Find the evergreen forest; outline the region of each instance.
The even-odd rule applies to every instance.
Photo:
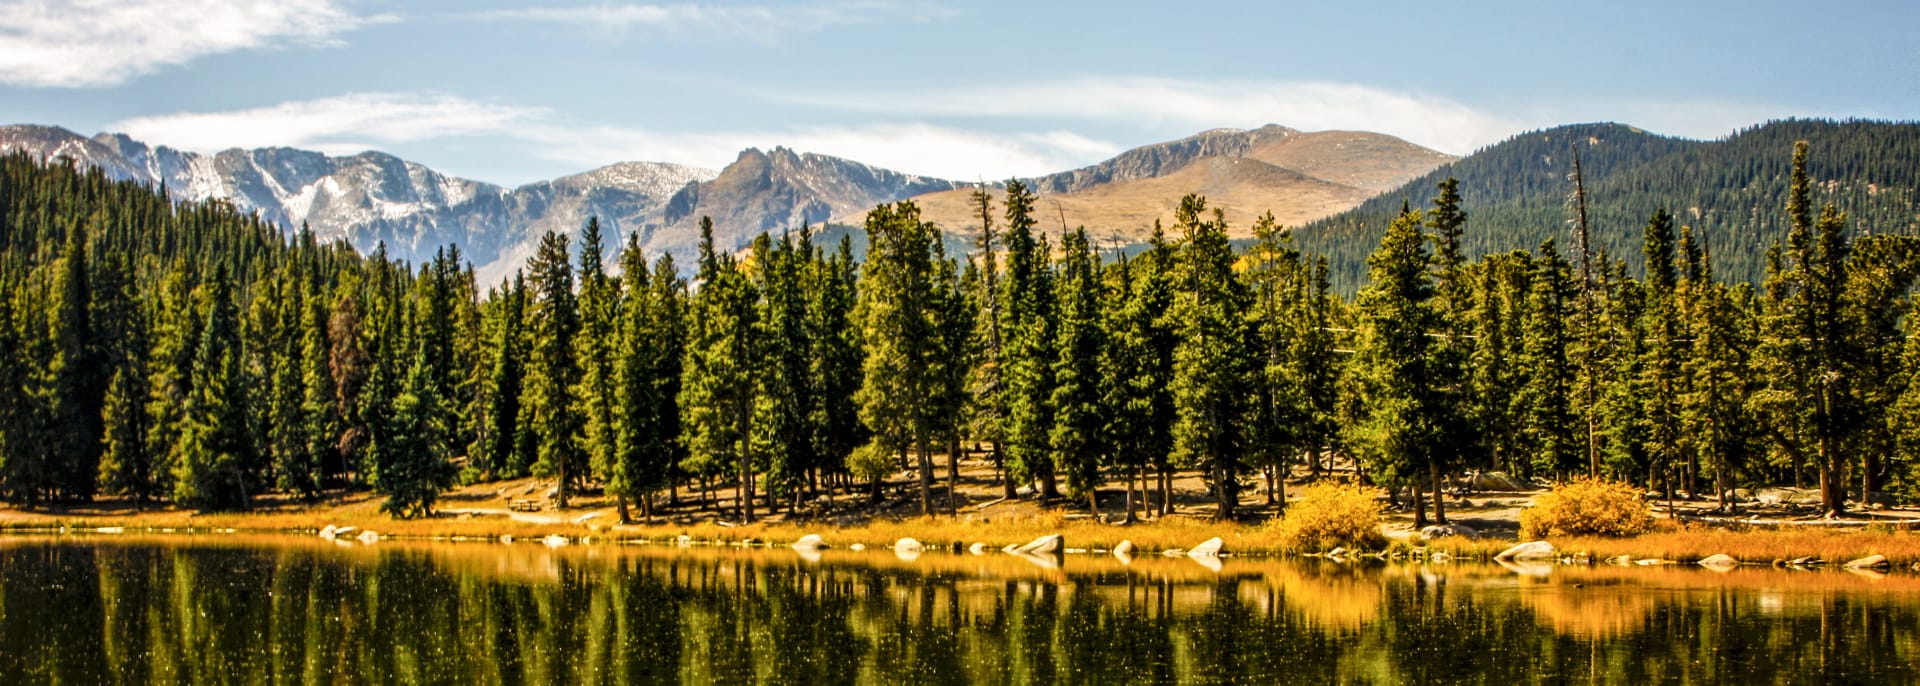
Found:
[[[1876,502],[1920,500],[1920,301],[1911,296],[1920,250],[1911,227],[1863,226],[1857,205],[1887,198],[1835,193],[1820,170],[1885,162],[1769,138],[1750,175],[1751,216],[1697,216],[1684,177],[1643,177],[1632,244],[1594,232],[1586,198],[1607,191],[1561,175],[1511,180],[1572,201],[1546,210],[1507,203],[1473,217],[1466,201],[1491,180],[1427,179],[1420,199],[1337,219],[1366,242],[1309,240],[1265,217],[1239,242],[1205,198],[1189,194],[1144,250],[1100,251],[1083,231],[1039,230],[1038,196],[1013,180],[1001,202],[976,194],[978,244],[959,255],[910,200],[881,205],[867,215],[862,260],[848,237],[822,245],[808,228],[760,237],[744,252],[715,249],[710,221],[692,266],[603,234],[596,220],[575,236],[549,232],[523,270],[501,283],[479,284],[455,247],[418,266],[271,226],[220,202],[173,204],[161,190],[18,154],[0,158],[0,496],[23,508],[111,497],[207,510],[244,510],[268,492],[313,499],[343,489],[371,489],[395,517],[426,516],[453,485],[534,475],[553,480],[559,507],[591,488],[618,500],[622,520],[651,518],[685,495],[733,488],[739,518],[808,505],[827,492],[877,497],[904,473],[923,513],[946,510],[963,452],[987,451],[1009,495],[1096,507],[1095,489],[1125,490],[1125,518],[1167,509],[1174,474],[1200,474],[1225,519],[1253,488],[1282,503],[1288,475],[1354,474],[1410,498],[1421,522],[1446,520],[1439,494],[1451,477],[1486,469],[1551,480],[1598,474],[1671,497],[1730,500],[1736,488],[1817,483],[1828,515]],[[1528,224],[1546,241],[1512,250],[1509,227]],[[1651,138],[1644,142],[1684,159],[1688,143]]]

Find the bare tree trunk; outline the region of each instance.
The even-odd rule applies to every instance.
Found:
[[[1845,512],[1845,497],[1844,484],[1841,477],[1842,467],[1838,451],[1833,449],[1827,437],[1821,436],[1818,445],[1820,464],[1820,486],[1826,516],[1830,518],[1843,516]]]
[[[1429,462],[1429,467],[1436,524],[1448,524],[1445,512],[1444,495],[1442,487],[1443,481],[1439,467],[1436,463]]]
[[[931,486],[933,479],[933,470],[929,451],[923,441],[917,436],[914,441],[919,473],[919,485],[921,508],[921,515],[931,515],[933,510],[931,500]]]
[[[1171,473],[1165,468],[1159,470],[1160,482],[1159,486],[1160,500],[1159,516],[1163,517],[1169,515],[1174,511],[1171,501],[1172,493],[1172,480]]]
[[[1126,513],[1123,521],[1129,525],[1136,521],[1136,510],[1135,489],[1140,476],[1140,470],[1138,465],[1134,465],[1126,471],[1126,492],[1125,503]]]
[[[1426,527],[1430,524],[1427,514],[1422,490],[1416,482],[1407,487],[1415,508],[1415,515],[1414,528]]]
[[[618,518],[620,523],[624,525],[633,524],[630,514],[627,501],[624,494],[616,494],[616,501]]]
[[[1213,469],[1215,478],[1215,486],[1218,508],[1216,514],[1217,519],[1231,522],[1235,517],[1235,507],[1237,503],[1237,491],[1235,484],[1231,483],[1232,475],[1223,467],[1217,466]]]
[[[950,512],[957,512],[959,504],[958,482],[961,466],[961,444],[958,433],[956,431],[949,439],[948,451],[950,459],[949,482],[949,489],[947,495],[947,507]]]

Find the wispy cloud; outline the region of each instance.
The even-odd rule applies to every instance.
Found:
[[[167,67],[183,64],[204,56],[277,45],[335,45],[339,35],[371,22],[388,20],[387,16],[360,17],[332,0],[0,0],[0,82],[29,87],[107,87]]]
[[[542,22],[569,25],[600,34],[618,36],[640,32],[669,35],[700,34],[741,38],[771,44],[786,34],[812,32],[832,27],[918,20],[950,13],[946,10],[926,3],[869,1],[779,5],[634,4],[618,3],[556,7],[536,7],[488,11],[469,15],[478,19],[523,22]]]
[[[1389,133],[1445,152],[1464,153],[1517,131],[1517,123],[1446,98],[1336,82],[1260,80],[1190,80],[1133,76],[1093,76],[1068,79],[916,91],[911,94],[883,91],[774,94],[781,101],[876,114],[910,117],[1073,120],[1124,123],[1143,127],[1201,129],[1230,125],[1247,126],[1274,123],[1305,130],[1360,129]]]
[[[372,147],[449,137],[481,135],[513,135],[551,115],[547,109],[480,102],[449,95],[390,93],[364,93],[221,112],[188,112],[136,118],[111,124],[110,128],[142,140],[189,150],[214,151],[228,148],[282,146],[306,148],[333,153],[354,153]]]
[[[478,101],[445,94],[363,93],[226,111],[177,113],[128,119],[108,127],[147,142],[206,153],[231,148],[287,146],[340,154],[466,136],[490,137],[499,148],[517,142],[535,156],[583,169],[628,160],[668,161],[718,168],[732,161],[743,148],[779,146],[842,157],[902,172],[964,180],[991,180],[1048,173],[1114,154],[1120,146],[1065,131],[1000,132],[912,123],[735,130],[663,131],[631,126],[581,125],[546,108]]]

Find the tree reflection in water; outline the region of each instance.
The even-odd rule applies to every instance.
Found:
[[[1472,565],[1409,566],[1229,559],[1218,573],[1183,559],[1139,559],[1129,567],[1103,556],[1068,556],[1054,569],[1009,556],[930,553],[908,563],[886,555],[828,551],[812,562],[785,550],[669,550],[651,547],[446,544],[336,545],[294,538],[16,538],[0,543],[0,683],[417,683],[498,684],[1192,683],[1704,683],[1914,681],[1920,641],[1920,578],[1898,574],[1874,581],[1836,572],[1557,569],[1543,579]]]

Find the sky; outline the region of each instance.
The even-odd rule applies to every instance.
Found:
[[[1303,130],[1354,129],[1391,134],[1444,152],[1464,154],[1524,131],[1575,122],[1618,121],[1668,135],[1710,139],[1772,119],[1800,116],[1920,120],[1920,3],[1903,0],[1848,2],[1541,1],[1471,2],[922,2],[911,0],[644,3],[490,0],[396,3],[347,0],[0,0],[0,123],[52,124],[86,134],[109,131],[190,151],[287,145],[341,155],[380,149],[458,176],[511,186],[638,159],[723,168],[746,147],[786,147],[848,158],[898,171],[968,181],[1037,175],[1092,164],[1129,148],[1219,128],[1254,128],[1271,122]]]

